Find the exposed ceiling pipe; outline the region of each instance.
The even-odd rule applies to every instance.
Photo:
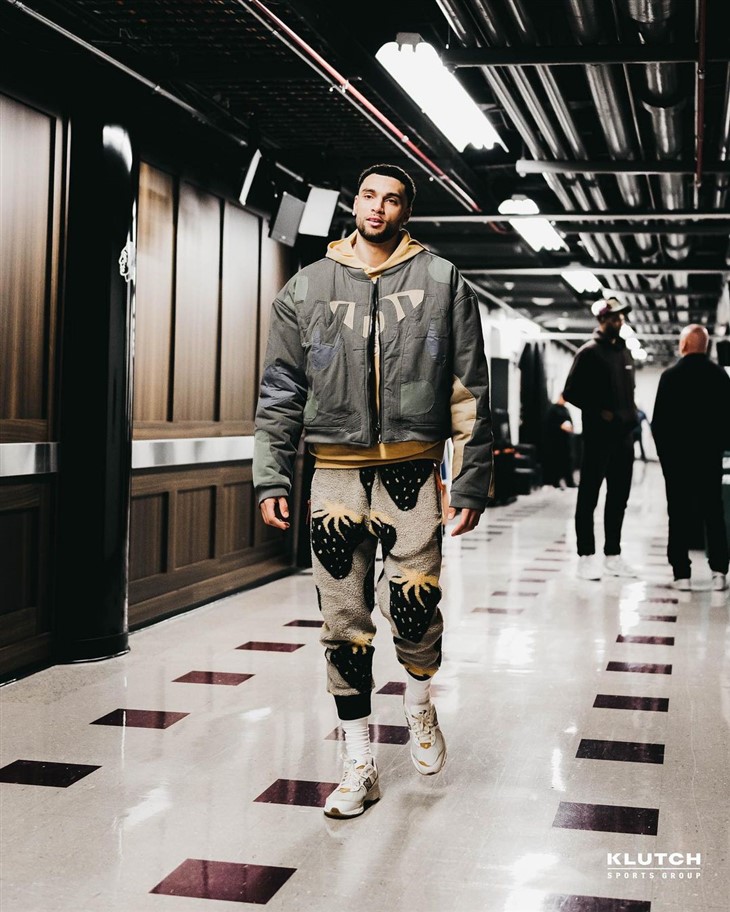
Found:
[[[720,140],[718,161],[723,162],[727,161],[730,156],[730,64],[726,72],[725,93],[724,97],[722,122],[720,130]],[[730,180],[728,174],[718,175],[713,203],[715,210],[723,211],[726,205]]]
[[[620,91],[612,69],[607,65],[590,65],[585,68],[587,81],[597,111],[599,123],[602,129],[612,158],[626,160],[636,160],[635,135],[630,135],[626,100]],[[602,39],[599,12],[595,0],[566,0],[572,29],[577,39],[583,44],[600,44]],[[646,208],[645,184],[634,175],[620,174],[616,178],[622,197],[628,206],[635,209]],[[655,241],[648,235],[636,235],[637,244],[644,253],[655,252]]]
[[[547,156],[546,150],[541,140],[513,95],[508,83],[500,69],[482,66],[481,72],[534,158],[538,160]],[[449,26],[462,45],[467,47],[482,46],[486,43],[486,38],[476,26],[461,0],[436,0]],[[575,211],[577,206],[561,182],[559,175],[545,174],[544,179],[564,208],[569,211]],[[580,235],[585,249],[594,260],[611,259],[611,248],[605,243],[605,239],[595,240],[591,235]]]
[[[588,160],[588,153],[564,97],[550,68],[546,66],[536,66],[535,71],[544,89],[573,154],[576,159]],[[527,45],[536,46],[540,44],[539,35],[533,24],[533,20],[524,5],[524,0],[505,0],[505,4],[521,41]],[[607,211],[609,207],[604,195],[593,174],[587,174],[588,189],[596,207],[600,210]],[[639,246],[646,259],[652,259],[657,248],[648,235],[639,235]],[[617,257],[629,261],[628,253],[622,239],[617,236],[609,239]],[[628,280],[622,277],[615,283],[624,291],[639,287],[638,281],[633,277]],[[474,0],[479,5],[488,5],[484,0]],[[644,302],[647,311],[651,310],[650,303]],[[584,211],[589,207],[583,206]]]
[[[680,96],[680,83],[677,65],[672,63],[653,63],[644,65],[645,92],[644,105],[652,121],[657,157],[662,160],[675,160],[681,157],[683,133],[681,116],[685,101]],[[629,17],[638,25],[640,35],[646,44],[665,44],[669,42],[669,19],[675,11],[674,0],[624,0]],[[685,210],[689,204],[687,183],[681,174],[660,174],[658,178],[661,198],[665,208],[669,210]],[[686,234],[668,235],[665,240],[665,252],[674,260],[686,259],[690,251],[690,243]]]

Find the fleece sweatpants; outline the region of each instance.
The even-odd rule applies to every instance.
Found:
[[[327,661],[327,690],[338,698],[369,694],[374,685],[372,673],[374,626],[372,615],[375,605],[375,555],[380,540],[384,566],[377,583],[378,605],[390,625],[398,661],[415,677],[432,676],[440,666],[443,623],[438,605],[441,597],[439,578],[441,563],[441,493],[433,461],[415,460],[359,469],[315,469],[311,497],[311,525],[313,574],[324,623],[321,634]]]

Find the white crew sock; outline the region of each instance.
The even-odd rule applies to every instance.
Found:
[[[405,697],[405,705],[409,712],[414,715],[428,708],[430,704],[430,699],[431,677],[424,680],[418,680],[407,674]]]
[[[371,760],[372,758],[369,729],[369,715],[360,719],[348,720],[340,720],[340,725],[345,735],[345,748],[348,759],[363,760]]]

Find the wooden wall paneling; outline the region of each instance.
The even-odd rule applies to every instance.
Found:
[[[241,554],[253,546],[253,521],[254,497],[251,468],[245,470],[247,476],[239,481],[223,484],[219,489],[220,506],[217,539],[217,556],[222,557]]]
[[[56,119],[0,94],[0,301],[2,305],[2,332],[0,336],[0,419],[4,419],[5,431],[1,441],[48,439],[49,372],[48,353],[48,329],[52,319],[49,310],[51,303],[49,281],[53,264],[54,211],[53,204]],[[29,422],[24,430],[22,422]]]
[[[218,420],[219,334],[219,300],[221,201],[185,182],[180,182],[177,230],[175,300],[173,422],[214,421]]]
[[[261,239],[261,283],[259,325],[259,364],[257,375],[259,380],[263,367],[270,323],[271,306],[277,294],[294,272],[294,257],[291,249],[268,237],[266,225],[264,223]]]
[[[170,496],[168,492],[164,491],[154,494],[132,498],[131,511],[130,561],[129,573],[130,581],[143,579],[166,573],[169,566],[168,539],[169,523],[169,504]]]
[[[259,263],[260,219],[226,201],[224,208],[222,270],[222,298],[220,420],[242,420],[249,423],[244,432],[251,435],[257,389],[257,331],[259,300]]]
[[[254,547],[252,530],[255,512],[250,464],[233,464],[201,469],[183,469],[137,473],[133,480],[133,502],[169,495],[167,542],[169,557],[166,572],[130,581],[130,625],[136,626],[190,607],[200,602],[286,572],[291,566],[288,537],[281,536]],[[150,517],[149,506],[146,517],[144,510],[133,510],[133,539],[139,535],[139,523]],[[152,533],[151,539],[159,543],[160,534]]]
[[[36,482],[28,484],[0,484],[0,578],[2,582],[2,598],[0,602],[0,651],[7,647],[16,647],[15,652],[24,648],[20,643],[42,635],[46,640],[50,625],[49,586],[49,547],[51,512],[50,488],[47,482]],[[11,653],[4,653],[0,663],[0,672],[7,671],[5,660]]]
[[[167,422],[170,418],[170,384],[173,320],[175,181],[173,177],[143,162],[140,171],[135,320],[134,379],[134,422],[154,421]]]
[[[215,554],[216,504],[216,486],[197,486],[177,491],[175,496],[177,504],[176,528],[172,532],[176,541],[174,569],[180,569],[213,558]]]

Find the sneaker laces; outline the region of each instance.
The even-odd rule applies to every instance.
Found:
[[[371,777],[374,772],[374,766],[371,760],[365,760],[361,762],[354,759],[346,759],[344,766],[343,775],[338,789],[355,792],[366,786],[367,780]]]
[[[409,729],[417,741],[422,745],[432,745],[435,741],[436,716],[435,712],[435,708],[432,704],[428,709],[420,711],[419,713],[413,714],[408,710],[409,722]]]

